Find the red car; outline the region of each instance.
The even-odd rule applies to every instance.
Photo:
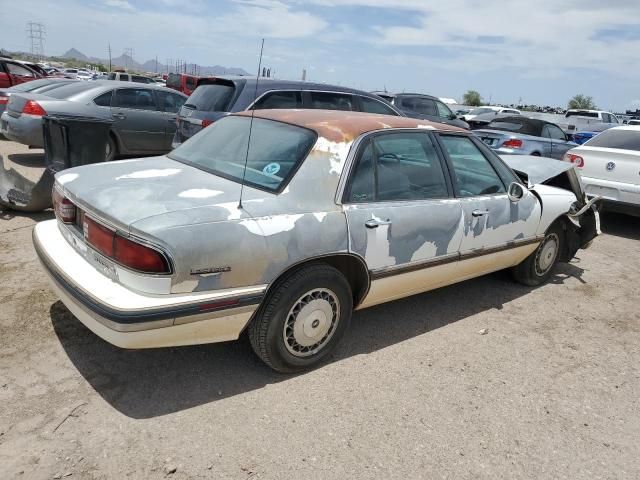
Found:
[[[4,58],[0,58],[0,88],[8,88],[18,84],[42,78],[45,76],[25,65],[15,60]]]

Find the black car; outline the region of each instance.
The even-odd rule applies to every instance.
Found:
[[[210,124],[230,113],[253,109],[320,109],[354,111],[402,116],[401,112],[376,95],[361,91],[344,87],[300,81],[290,81],[265,78],[259,78],[256,93],[256,77],[221,77],[200,79],[197,87],[180,110],[177,121],[177,128],[172,147],[176,147]]]
[[[469,129],[469,125],[465,121],[458,119],[456,115],[441,101],[438,98],[428,95],[412,93],[405,93],[395,94],[388,92],[371,92],[386,100],[393,105],[408,117],[428,120],[435,122],[447,124],[462,128]]]

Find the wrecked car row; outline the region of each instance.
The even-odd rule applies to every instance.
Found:
[[[54,190],[56,219],[37,224],[33,234],[35,249],[59,296],[77,318],[100,337],[123,348],[148,348],[235,340],[246,329],[255,353],[276,371],[289,372],[315,366],[330,354],[346,331],[354,311],[508,268],[516,280],[530,286],[546,282],[557,263],[571,260],[579,248],[587,248],[600,231],[596,200],[587,198],[573,164],[525,156],[500,158],[474,134],[452,126],[398,116],[326,110],[257,110],[226,115],[166,156],[97,164],[65,170],[57,175]]]

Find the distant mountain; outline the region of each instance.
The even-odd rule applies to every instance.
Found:
[[[111,59],[112,69],[120,68],[130,70],[145,72],[155,72],[160,73],[167,72],[167,66],[159,61],[156,65],[156,60],[149,60],[141,64],[136,61],[125,54]],[[205,66],[192,63],[182,67],[182,71],[189,73],[197,72],[198,75],[206,76],[207,75],[250,75],[250,73],[243,69],[238,67],[227,67],[218,65],[210,66]],[[88,57],[73,47],[61,57],[65,58],[97,63],[101,63],[108,66],[109,60],[95,57]],[[172,65],[170,70],[175,71],[175,65]]]
[[[72,48],[62,55],[62,58],[73,59],[79,60],[82,61],[86,61],[90,59],[85,55],[79,51],[74,48]]]

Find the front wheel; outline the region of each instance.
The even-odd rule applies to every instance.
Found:
[[[564,244],[564,233],[562,229],[559,225],[553,225],[547,232],[543,240],[535,251],[520,264],[512,268],[511,273],[515,280],[529,286],[537,286],[547,282],[557,264]]]
[[[289,373],[309,368],[318,364],[335,348],[349,325],[352,313],[353,304],[351,288],[345,277],[336,269],[328,265],[320,264],[305,267],[290,274],[277,284],[267,297],[248,328],[249,338],[254,351],[267,365],[278,372]]]

